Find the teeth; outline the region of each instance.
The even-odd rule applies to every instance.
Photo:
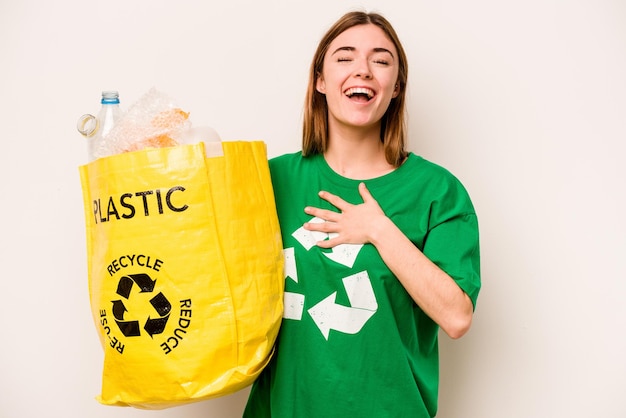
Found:
[[[351,88],[346,91],[346,95],[350,97],[356,94],[364,94],[368,96],[368,98],[372,98],[374,96],[374,92],[370,89],[359,87],[355,87],[357,88]]]

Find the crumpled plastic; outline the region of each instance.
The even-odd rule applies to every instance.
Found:
[[[191,129],[191,121],[188,113],[178,106],[170,97],[154,88],[152,88],[137,101],[128,110],[119,120],[99,146],[94,152],[94,156],[98,158],[148,148],[154,148],[169,147],[183,144],[186,133]]]

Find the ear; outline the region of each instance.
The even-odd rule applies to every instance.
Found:
[[[400,91],[399,83],[396,83],[394,89],[392,96],[392,98],[396,98],[399,95]]]
[[[320,74],[318,74],[318,76],[316,80],[316,89],[319,93],[324,94],[326,93],[326,88],[324,80],[322,75]]]

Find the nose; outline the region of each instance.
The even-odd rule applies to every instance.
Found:
[[[372,73],[370,69],[368,60],[366,59],[359,59],[358,61],[357,59],[357,64],[355,70],[355,77],[366,79],[368,80],[372,78]]]

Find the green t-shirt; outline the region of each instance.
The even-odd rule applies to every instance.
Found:
[[[304,212],[305,205],[337,210],[317,195],[320,190],[328,191],[353,204],[363,203],[358,191],[359,181],[340,176],[329,167],[321,154],[304,158],[299,152],[271,159],[270,167],[285,254],[285,311],[274,357],[253,386],[244,417],[261,418],[432,417],[436,414],[439,378],[438,327],[415,303],[385,264],[373,245],[340,245],[328,250],[312,245],[325,236],[303,230],[301,226],[312,218]],[[364,182],[384,212],[425,255],[450,275],[475,303],[480,289],[479,251],[477,218],[468,194],[460,182],[446,170],[411,153],[402,166],[388,174]]]

